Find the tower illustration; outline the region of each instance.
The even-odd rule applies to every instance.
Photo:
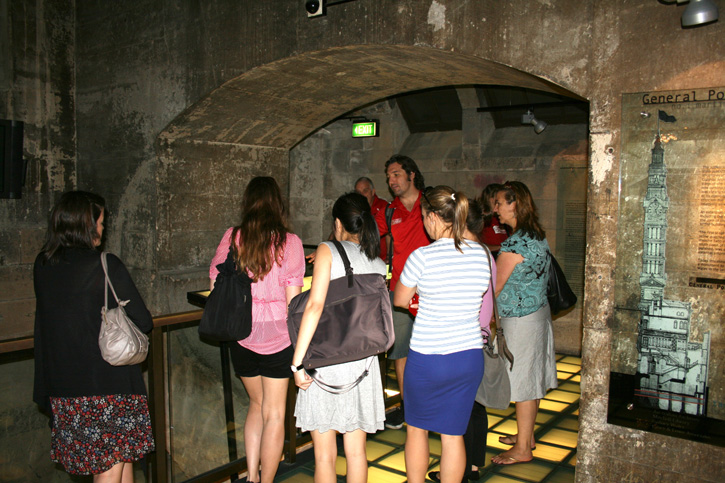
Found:
[[[651,161],[649,166],[647,190],[643,204],[644,214],[642,269],[640,276],[640,297],[638,308],[642,312],[638,330],[638,342],[637,386],[635,393],[641,404],[665,410],[696,415],[705,415],[707,406],[707,378],[709,362],[710,332],[704,334],[702,344],[690,342],[691,303],[665,299],[664,295],[667,279],[665,271],[667,220],[669,201],[666,184],[667,170],[664,160],[664,150],[659,133],[655,137]]]

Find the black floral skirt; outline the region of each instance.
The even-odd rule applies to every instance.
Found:
[[[102,473],[110,469],[118,463],[136,461],[155,449],[151,428],[147,401],[147,397],[142,395],[106,395],[102,396],[72,397],[50,397],[53,419],[51,435],[51,460],[63,465],[68,473],[85,475]]]

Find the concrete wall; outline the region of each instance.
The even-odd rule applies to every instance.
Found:
[[[0,42],[2,49],[0,60],[0,118],[24,122],[23,157],[27,163],[27,176],[21,199],[0,199],[0,338],[5,339],[31,334],[35,306],[32,282],[32,264],[44,241],[49,211],[59,194],[76,186],[76,160],[74,42],[74,14],[72,6],[60,1],[38,2],[14,2],[2,0],[0,6]]]
[[[21,199],[0,199],[0,340],[32,334],[35,304],[32,280],[32,264],[43,243],[50,209],[61,193],[76,187],[75,73],[75,26],[73,5],[63,1],[20,2],[0,0],[0,118],[24,122],[23,156],[27,163],[27,176]],[[3,354],[0,360],[0,481],[27,481],[32,478],[47,478],[55,472],[49,459],[50,443],[47,417],[41,416],[32,400],[33,354],[26,352],[11,358]]]
[[[206,211],[222,218],[195,230],[199,214],[185,215],[173,192],[175,165],[198,163],[188,176],[199,177],[221,158],[225,166],[270,159],[273,171],[284,168],[283,153],[263,155],[259,152],[287,151],[335,117],[393,95],[419,88],[487,82],[532,87],[542,79],[590,101],[586,290],[584,305],[583,373],[577,481],[722,481],[725,477],[723,449],[608,425],[606,420],[617,222],[617,199],[622,93],[721,86],[725,67],[725,23],[683,30],[678,21],[684,7],[647,0],[513,0],[507,3],[452,0],[361,0],[331,7],[326,18],[307,19],[299,0],[278,0],[267,2],[209,1],[77,2],[74,17],[60,2],[47,1],[10,3],[13,37],[28,28],[13,44],[16,73],[0,106],[9,115],[34,119],[37,131],[26,134],[26,152],[37,166],[27,190],[38,194],[35,201],[0,201],[1,243],[3,260],[1,284],[8,288],[3,310],[28,322],[32,308],[26,269],[38,247],[32,245],[56,193],[75,186],[100,191],[112,201],[108,246],[127,261],[155,313],[182,306],[184,289],[203,279],[203,253],[192,250],[161,261],[186,232],[199,243],[211,243],[237,215],[222,194],[229,188],[199,184],[196,194],[211,190],[216,198]],[[164,227],[165,211],[178,211],[177,225]],[[210,145],[226,146],[218,159]],[[233,151],[246,149],[249,154],[238,158]],[[242,185],[252,169],[236,181]],[[76,177],[75,135],[78,146]]]

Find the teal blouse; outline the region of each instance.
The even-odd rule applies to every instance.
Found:
[[[548,279],[549,261],[548,253],[549,249],[548,243],[545,239],[540,241],[530,237],[520,232],[516,232],[501,244],[501,252],[509,252],[519,254],[525,258],[521,263],[517,264],[497,299],[498,306],[501,317],[521,317],[535,312],[548,303],[546,295]]]

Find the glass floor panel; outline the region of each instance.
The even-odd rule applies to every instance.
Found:
[[[579,387],[581,359],[573,356],[557,355],[557,364],[559,388],[551,391],[541,401],[535,427],[536,448],[533,452],[534,458],[531,463],[503,466],[491,463],[492,457],[511,447],[497,441],[500,436],[517,433],[514,403],[504,410],[488,409],[489,427],[486,445],[486,466],[481,468],[479,482],[492,483],[573,483],[577,457],[576,452],[580,391]],[[368,436],[367,447],[367,457],[369,464],[368,481],[376,483],[406,483],[404,451],[406,433],[405,428],[398,430],[385,430]],[[310,457],[300,458],[301,463],[294,465],[282,465],[274,482],[295,483],[313,483],[314,459],[310,456],[313,450],[309,448]],[[435,433],[429,433],[430,448],[429,471],[439,471],[441,449],[440,436]],[[338,482],[345,482],[346,463],[342,443],[342,438],[338,438],[338,456],[336,468]]]

